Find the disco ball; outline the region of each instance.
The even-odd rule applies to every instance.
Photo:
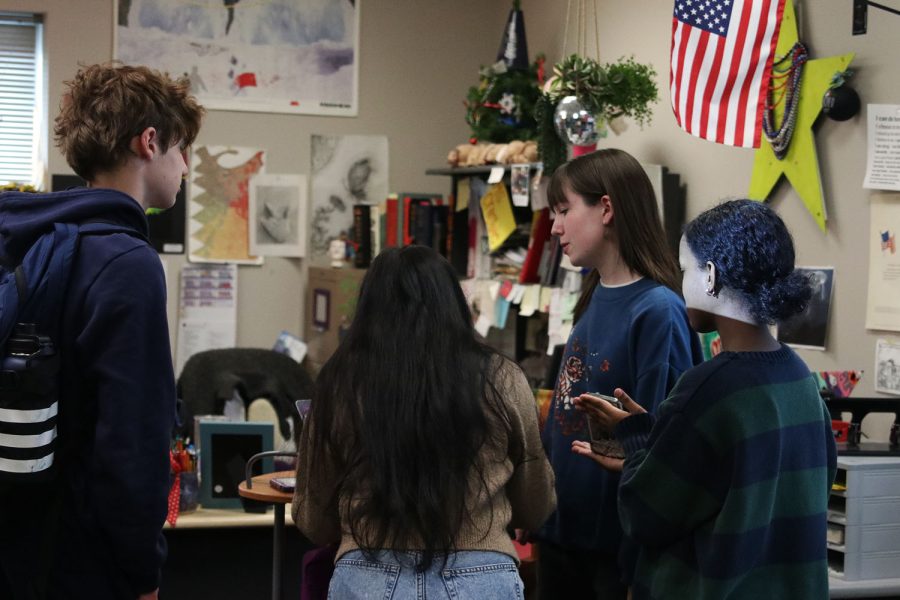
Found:
[[[604,123],[587,110],[575,96],[566,96],[558,103],[554,116],[554,124],[558,133],[562,139],[578,146],[584,146],[594,144],[601,138],[606,137],[607,132]]]

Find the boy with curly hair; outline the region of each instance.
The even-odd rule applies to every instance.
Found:
[[[161,261],[148,241],[147,208],[170,209],[188,169],[187,151],[196,138],[205,111],[191,94],[188,83],[144,67],[110,63],[82,67],[66,85],[54,131],[57,144],[74,171],[88,182],[88,187],[39,195],[11,192],[0,196],[0,259],[16,265],[34,241],[57,223],[110,223],[128,232],[82,236],[71,272],[57,345],[61,359],[57,452],[58,479],[41,493],[20,493],[3,499],[0,551],[0,598],[156,598],[167,545],[162,534],[169,486],[169,444],[175,416],[175,385],[166,314],[166,286]]]

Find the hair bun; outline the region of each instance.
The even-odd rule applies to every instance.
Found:
[[[783,321],[805,310],[811,297],[812,292],[808,277],[795,270],[786,276],[770,282],[761,283],[758,290],[758,294],[761,301],[757,304],[759,310],[764,313],[759,316],[769,323],[775,323]]]

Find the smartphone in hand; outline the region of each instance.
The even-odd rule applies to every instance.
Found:
[[[282,492],[289,493],[293,492],[295,488],[295,477],[277,477],[269,480],[270,487]]]
[[[624,458],[625,454],[624,449],[612,434],[608,433],[592,418],[588,415],[586,415],[590,439],[590,443],[592,451],[597,454],[614,458]],[[611,404],[620,410],[624,410],[622,403],[616,397],[588,391],[588,395],[600,398]]]

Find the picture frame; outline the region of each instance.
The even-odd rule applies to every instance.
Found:
[[[892,340],[879,338],[876,342],[875,361],[875,391],[881,393],[900,397],[900,344]]]
[[[228,421],[201,419],[198,424],[201,475],[200,496],[200,504],[205,508],[241,508],[242,504],[238,491],[238,486],[245,478],[245,465],[253,455],[274,449],[274,424],[267,422]],[[252,472],[253,476],[274,470],[274,465],[272,459],[266,458],[254,465]]]
[[[249,179],[249,191],[248,214],[250,220],[249,227],[249,249],[251,255],[260,256],[303,257],[306,255],[307,205],[307,178],[303,175],[257,174]]]
[[[316,288],[313,293],[312,318],[312,324],[316,327],[322,330],[328,330],[330,321],[330,290]]]
[[[796,271],[808,279],[812,288],[812,295],[806,309],[801,313],[779,324],[777,328],[777,340],[793,347],[821,350],[826,350],[827,331],[833,294],[835,271],[831,265],[821,267],[797,267]]]

